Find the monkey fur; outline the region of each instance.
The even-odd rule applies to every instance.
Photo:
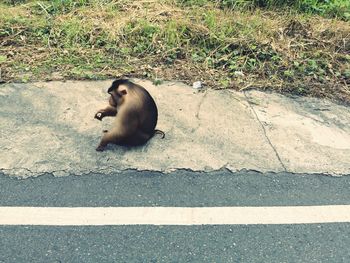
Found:
[[[101,121],[105,116],[116,116],[110,130],[105,130],[101,140],[96,150],[101,152],[110,143],[127,146],[136,146],[145,144],[146,142],[156,134],[161,134],[163,139],[165,135],[164,132],[155,129],[157,123],[158,115],[157,107],[153,99],[146,89],[126,79],[119,79],[114,81],[108,91],[110,95],[109,104],[106,108],[99,110],[93,117]]]

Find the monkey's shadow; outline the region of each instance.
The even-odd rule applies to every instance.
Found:
[[[103,152],[107,152],[126,151],[141,151],[146,149],[150,144],[150,143],[148,140],[146,143],[142,145],[134,146],[118,144],[109,144],[104,148]]]

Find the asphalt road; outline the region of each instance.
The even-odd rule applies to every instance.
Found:
[[[0,226],[0,262],[230,262],[349,262],[350,254],[350,223],[328,223],[323,224],[253,225],[157,226],[146,225],[128,226]],[[130,207],[149,206],[194,207],[237,206],[298,206],[321,205],[350,205],[350,176],[334,177],[321,175],[291,174],[264,174],[253,172],[232,173],[223,170],[211,173],[197,173],[189,171],[179,171],[169,174],[129,171],[113,175],[93,174],[82,176],[55,177],[49,175],[20,180],[0,174],[0,206],[83,207]]]

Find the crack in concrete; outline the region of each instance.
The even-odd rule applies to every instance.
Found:
[[[198,123],[197,127],[193,128],[192,131],[193,132],[197,131],[200,126],[201,126],[199,114],[200,114],[201,107],[207,95],[208,91],[209,90],[205,90],[204,94],[199,103],[197,107],[197,110],[195,116],[198,121]]]
[[[243,93],[251,110],[252,110],[257,120],[262,128],[263,132],[264,135],[269,144],[275,153],[276,156],[281,165],[285,172],[288,172],[287,169],[281,159],[276,149],[273,145],[271,141],[267,135],[266,129],[265,128],[263,124],[259,118],[255,110],[251,104],[249,100],[248,96],[247,96],[245,91],[243,91]]]
[[[10,175],[16,178],[22,179],[24,178],[35,177],[33,178],[49,173],[55,174],[60,173],[68,174],[72,173],[70,171],[65,169],[61,170],[52,170],[38,171],[32,170],[29,168],[21,167],[18,167],[9,169],[3,168],[2,169],[1,167],[0,172],[6,175]],[[23,170],[25,175],[29,175],[28,177],[18,176],[16,175],[19,173],[23,172]]]
[[[189,172],[194,173],[213,173],[222,171],[226,171],[235,174],[244,172],[245,173],[257,173],[262,175],[269,174],[278,174],[282,172],[278,171],[270,170],[263,171],[256,169],[246,168],[236,169],[232,169],[227,163],[221,167],[216,169],[204,169],[198,170],[190,168],[180,167],[176,168],[176,167],[164,170],[158,169],[141,169],[133,168],[117,169],[113,166],[109,166],[101,167],[97,170],[89,169],[83,172],[79,171],[78,174],[73,171],[63,170],[58,170],[38,172],[33,171],[27,168],[15,168],[11,169],[1,168],[0,171],[0,176],[9,176],[8,171],[15,170],[19,171],[21,170],[25,170],[31,173],[33,177],[11,176],[12,178],[22,180],[36,178],[42,176],[50,175],[54,177],[61,177],[70,176],[85,175],[98,174],[111,175],[115,173],[120,173],[133,171],[134,172],[153,172],[163,174],[168,174],[175,173],[181,171]],[[337,174],[324,172],[309,172],[305,173],[301,172],[292,172],[287,170],[283,172],[285,172],[294,175],[305,175],[305,174],[317,176],[327,176],[334,177],[338,178],[344,176],[350,176],[350,174],[344,173]],[[56,172],[65,172],[65,175],[58,176]]]
[[[23,167],[19,167],[8,169],[4,168],[0,168],[0,173],[2,173],[6,175],[12,176],[19,179],[24,179],[32,177],[36,177],[41,176],[47,174],[52,174],[56,177],[58,177],[70,175],[74,174],[75,175],[83,175],[87,174],[98,171],[106,174],[110,174],[114,172],[120,172],[128,169],[130,168],[120,169],[116,169],[115,167],[111,166],[102,166],[104,167],[100,167],[95,171],[95,169],[85,169],[85,170],[80,167],[79,169],[69,170],[70,169],[52,170],[48,169],[43,171],[38,171]],[[29,175],[24,177],[22,176],[18,176],[18,174],[23,172],[24,172],[25,175]]]
[[[234,91],[230,90],[228,90],[229,94],[231,95],[230,97],[240,103],[243,107],[247,109],[248,108],[250,108],[249,102],[247,102],[248,104],[247,106],[244,102],[243,104],[244,100],[240,99],[235,97],[235,95]]]
[[[195,117],[199,120],[200,120],[199,115],[201,107],[208,93],[208,90],[205,90],[204,94],[199,103],[197,109],[197,113],[196,111]]]

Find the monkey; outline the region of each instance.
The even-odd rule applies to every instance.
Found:
[[[139,146],[144,144],[156,134],[161,134],[162,138],[166,137],[163,131],[155,129],[158,118],[158,110],[154,100],[146,89],[139,85],[134,83],[127,79],[116,79],[112,84],[106,93],[110,94],[109,101],[109,105],[105,108],[100,110],[95,114],[94,118],[101,121],[105,116],[116,116],[110,130],[104,130],[102,138],[95,151],[103,151],[106,146],[110,143],[125,146]]]

